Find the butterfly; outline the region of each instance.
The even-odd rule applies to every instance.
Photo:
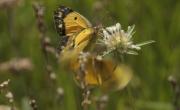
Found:
[[[59,49],[60,47],[60,53],[63,49],[63,51],[68,50],[66,51],[71,50],[82,51],[86,46],[90,40],[94,32],[94,28],[93,28],[91,23],[83,16],[77,12],[72,10],[71,8],[63,6],[59,6],[59,7],[54,13],[54,20],[56,29],[60,37],[60,44]]]
[[[64,65],[75,74],[75,78],[76,82],[81,82],[81,80],[76,76],[80,75],[78,74],[81,69],[82,62],[81,64],[79,61],[79,56],[82,51],[88,46],[93,36],[96,36],[96,28],[94,28],[90,22],[83,16],[77,12],[72,10],[71,8],[63,6],[60,6],[54,13],[54,20],[56,29],[60,37],[60,49],[59,54],[60,52],[60,62]],[[84,77],[84,79],[85,85],[92,86],[99,86],[103,88],[109,88],[115,86],[116,86],[116,88],[120,89],[126,86],[130,80],[132,75],[130,69],[125,66],[117,64],[111,60],[104,59],[100,60],[96,59],[96,55],[90,54],[86,59],[87,62],[83,63],[85,67],[83,71],[86,73]]]
[[[122,89],[128,84],[132,77],[132,70],[127,65],[123,64],[116,64],[113,60],[109,59],[99,59],[92,55],[90,55],[86,57],[86,61],[83,64],[83,69],[82,71],[81,67],[82,63],[79,63],[78,60],[71,62],[70,68],[75,74],[75,80],[79,86],[80,84],[82,79],[79,76],[79,72],[80,68],[82,73],[83,70],[84,74],[85,74],[84,79],[85,85],[88,85],[89,87],[93,87],[98,86],[103,90],[106,91],[114,90],[118,90]]]

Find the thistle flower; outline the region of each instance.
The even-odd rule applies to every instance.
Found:
[[[102,39],[100,39],[100,44],[104,45],[107,49],[108,50],[104,52],[102,56],[104,56],[110,53],[115,51],[116,52],[123,54],[125,53],[128,54],[138,55],[137,50],[141,50],[141,46],[155,42],[155,41],[152,40],[144,42],[138,44],[134,44],[132,40],[132,37],[134,33],[134,31],[133,31],[135,26],[134,25],[132,26],[128,26],[128,28],[126,32],[125,31],[121,29],[121,27],[120,23],[117,23],[116,25],[108,27],[104,29],[102,29]]]

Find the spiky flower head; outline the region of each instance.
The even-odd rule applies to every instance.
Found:
[[[155,42],[152,40],[148,41],[137,44],[134,44],[132,39],[134,32],[134,30],[133,32],[135,26],[134,25],[132,26],[128,26],[128,27],[127,31],[122,30],[121,27],[120,23],[118,23],[114,25],[109,27],[105,28],[102,29],[102,39],[100,39],[100,44],[104,45],[107,49],[107,51],[105,51],[103,55],[105,55],[115,51],[116,52],[123,54],[126,53],[126,54],[130,54],[137,55],[138,53],[136,51],[141,49],[141,46]]]

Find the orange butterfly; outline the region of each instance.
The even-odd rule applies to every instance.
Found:
[[[85,47],[87,46],[94,35],[96,36],[95,31],[96,31],[88,20],[77,12],[74,11],[70,8],[64,6],[60,6],[55,12],[54,14],[54,18],[56,29],[60,36],[60,53],[59,57],[60,57],[61,64],[66,65],[71,71],[75,73],[75,80],[79,83],[82,79],[78,77],[80,69],[82,64],[79,60],[80,53],[84,51]],[[86,62],[83,63],[84,67],[84,70],[83,70],[85,74],[84,79],[85,85],[90,86],[99,86],[103,88],[113,88],[120,89],[126,86],[130,80],[132,76],[132,71],[126,66],[117,64],[110,59],[97,59],[95,55],[91,54],[87,57],[86,58]]]

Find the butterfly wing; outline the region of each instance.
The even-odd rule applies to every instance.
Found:
[[[114,65],[113,62],[109,63],[109,61],[103,61],[104,68],[101,70],[100,71],[102,72],[100,72],[102,79],[102,84],[101,88],[105,91],[115,90],[119,90],[122,89],[128,84],[132,77],[132,70],[126,65],[122,64]],[[113,64],[114,66],[114,67],[112,66]]]
[[[101,85],[102,81],[101,80],[100,74],[98,73],[97,73],[94,63],[96,62],[94,62],[95,60],[93,56],[89,56],[85,59],[88,61],[82,62],[80,64],[79,59],[72,61],[70,66],[69,66],[74,74],[75,74],[75,80],[79,86],[82,81],[83,83],[84,81],[85,85],[90,86],[96,86]],[[81,75],[84,74],[84,76],[83,77],[79,76]],[[83,65],[83,68],[80,67]]]
[[[84,70],[85,74],[84,79],[85,84],[89,86],[100,86],[104,91],[117,90],[123,89],[129,82],[130,81],[132,77],[132,73],[131,69],[127,66],[122,64],[117,64],[111,60],[110,59],[106,59],[100,60],[97,59],[93,56],[89,56],[88,58],[87,56],[87,61],[83,64],[84,66]],[[80,71],[80,65],[81,65],[79,61],[77,60],[75,61],[73,61],[71,66],[70,66],[74,73],[78,75],[79,69]],[[81,82],[83,80],[77,78],[76,80],[77,82]]]
[[[72,46],[77,45],[73,43],[75,42],[73,41],[78,42],[83,42],[85,38],[86,39],[86,41],[88,37],[89,39],[89,32],[93,33],[93,32],[89,30],[93,30],[92,29],[91,26],[92,27],[91,23],[84,17],[78,13],[72,10],[71,8],[63,6],[61,6],[55,11],[54,16],[54,18],[56,29],[58,33],[59,34],[61,39],[60,40],[60,48],[62,47],[66,47],[67,45]],[[84,33],[84,36],[83,33],[81,31],[85,32]],[[86,31],[83,31],[84,30]],[[84,38],[81,38],[82,37]]]

